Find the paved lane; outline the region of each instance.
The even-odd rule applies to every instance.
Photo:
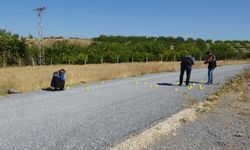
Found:
[[[205,90],[199,90],[197,84],[190,91],[186,87],[170,86],[168,84],[176,85],[179,76],[179,72],[165,73],[150,75],[146,75],[141,77],[107,81],[104,84],[100,83],[79,86],[70,90],[56,92],[40,91],[9,96],[0,98],[0,149],[7,150],[20,150],[25,149],[32,150],[51,149],[55,150],[68,149],[105,149],[155,124],[161,120],[183,109],[186,105],[190,104],[190,99],[202,99],[213,93],[227,80],[231,77],[243,71],[244,67],[249,67],[249,65],[235,65],[231,66],[220,67],[215,70],[215,85],[203,85]],[[206,81],[207,77],[207,69],[198,69],[192,71],[192,81],[198,82],[202,80]],[[87,86],[90,90],[85,90]],[[178,88],[178,93],[174,90]]]

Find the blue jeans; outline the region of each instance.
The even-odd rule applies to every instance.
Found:
[[[213,70],[215,69],[211,68],[208,68],[208,84],[212,84],[213,82]]]

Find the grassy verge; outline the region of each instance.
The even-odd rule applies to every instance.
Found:
[[[0,69],[0,95],[6,94],[7,89],[14,89],[21,92],[25,92],[37,90],[44,88],[49,87],[52,75],[53,72],[62,68],[66,69],[66,78],[67,76],[66,86],[79,84],[82,82],[89,82],[113,79],[130,77],[153,73],[168,72],[175,71],[179,69],[179,62],[151,62],[147,63],[133,63],[111,64],[101,64],[79,65],[61,65],[47,66],[25,67],[3,68]],[[243,64],[250,63],[250,61],[218,61],[219,66],[233,64]],[[193,68],[198,68],[207,67],[202,62],[196,62]]]
[[[197,114],[203,114],[209,110],[216,107],[221,104],[222,101],[223,103],[222,99],[232,99],[233,96],[232,105],[235,101],[235,103],[242,102],[249,102],[250,92],[250,69],[245,69],[244,73],[241,75],[236,76],[236,77],[228,82],[220,88],[220,90],[213,95],[208,97],[206,102],[205,102],[198,106],[197,106],[196,102],[193,106],[197,108],[196,110]],[[250,109],[247,110],[249,111],[248,113],[250,114]]]

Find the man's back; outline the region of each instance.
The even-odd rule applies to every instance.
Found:
[[[181,64],[186,64],[190,66],[192,66],[194,63],[193,59],[191,57],[187,56],[183,57],[181,60]]]

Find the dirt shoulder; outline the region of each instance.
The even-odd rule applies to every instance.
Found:
[[[220,90],[215,96],[210,98],[210,105],[203,105],[203,108],[198,108],[196,112],[200,115],[194,122],[188,121],[184,122],[180,128],[168,135],[164,136],[157,140],[153,143],[149,145],[146,149],[154,150],[163,149],[249,149],[250,145],[250,81],[250,70],[247,70],[243,77],[238,77],[229,83]]]

